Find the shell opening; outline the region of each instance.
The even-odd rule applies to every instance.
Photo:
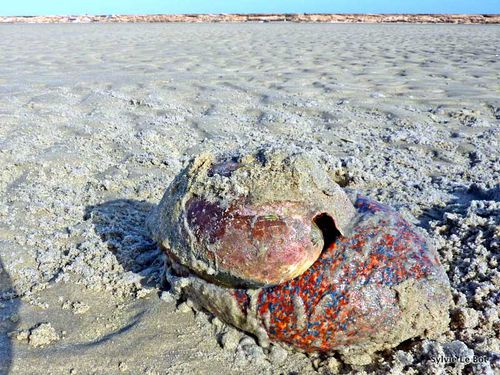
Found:
[[[332,245],[341,234],[337,228],[334,220],[331,216],[326,213],[322,213],[317,215],[313,219],[313,223],[318,227],[322,234],[324,243],[323,251]]]

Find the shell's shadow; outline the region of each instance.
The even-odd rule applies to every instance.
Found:
[[[15,292],[12,285],[9,274],[7,273],[0,256],[0,375],[4,375],[8,374],[11,367],[13,355],[12,342],[8,334],[16,329],[17,325],[17,313],[20,303],[20,301]]]
[[[155,286],[164,264],[164,257],[158,246],[149,236],[146,226],[146,219],[154,205],[148,202],[128,199],[117,199],[86,207],[84,219],[92,222],[95,231],[113,254],[126,271],[130,271],[143,277],[142,286]]]

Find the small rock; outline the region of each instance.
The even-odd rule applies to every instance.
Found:
[[[263,360],[265,356],[263,350],[260,346],[256,345],[249,345],[251,346],[246,346],[245,345],[244,350],[248,358],[254,359],[259,361]]]
[[[365,366],[371,364],[373,360],[370,354],[358,352],[358,353],[349,354],[345,355],[342,355],[342,359],[344,363],[354,366]]]
[[[246,336],[241,339],[237,351],[236,349],[236,354],[245,357],[247,361],[253,364],[264,365],[266,362],[269,366],[269,362],[267,361],[267,357],[264,353],[263,348],[257,345],[255,340],[250,337]]]
[[[86,313],[90,308],[87,304],[77,301],[72,304],[72,307],[73,313],[77,315]]]
[[[22,331],[17,331],[15,336],[18,341],[28,341],[30,332],[28,331],[30,330],[20,330]]]
[[[456,309],[452,311],[452,318],[453,324],[460,328],[474,328],[478,325],[479,321],[479,313],[475,310],[471,308],[465,308],[461,307]]]
[[[230,330],[223,334],[220,340],[220,343],[223,348],[229,350],[234,350],[237,348],[240,341],[240,335],[237,330],[231,329]]]
[[[341,365],[341,363],[334,357],[329,357],[326,361],[325,366],[329,372],[333,374],[337,374],[339,372]]]
[[[124,362],[120,362],[118,366],[120,372],[124,372],[128,370],[128,367],[126,363]]]
[[[34,347],[42,347],[51,344],[52,342],[59,341],[60,337],[50,323],[42,323],[36,327],[31,329],[29,335],[29,344]]]
[[[62,306],[62,309],[71,309],[75,315],[82,314],[86,313],[90,308],[89,306],[84,303],[79,301],[73,302],[69,301],[65,301]]]
[[[245,335],[243,338],[242,337],[239,343],[239,346],[243,348],[247,346],[256,345],[256,343],[254,339],[252,337],[248,336]]]
[[[286,359],[288,355],[287,351],[281,347],[277,345],[273,345],[270,350],[269,357],[270,361],[275,365],[279,365],[285,362]]]

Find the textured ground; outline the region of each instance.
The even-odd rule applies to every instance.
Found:
[[[242,373],[345,373],[362,371],[380,373],[491,373],[500,369],[498,312],[500,277],[498,270],[500,199],[500,85],[499,26],[416,25],[200,24],[118,25],[1,25],[0,30],[0,279],[0,373],[19,374],[158,373],[187,374],[223,371]],[[410,341],[387,353],[365,368],[353,368],[333,359],[310,358],[274,348],[267,354],[254,341],[203,313],[194,313],[187,302],[177,301],[161,289],[162,256],[145,232],[144,219],[186,159],[204,149],[225,149],[265,143],[293,143],[331,155],[347,186],[395,207],[431,235],[452,283],[455,302],[450,329],[439,341]],[[436,358],[455,356],[482,363],[436,364]]]

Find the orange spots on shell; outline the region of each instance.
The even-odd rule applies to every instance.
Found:
[[[396,296],[389,288],[409,279],[417,280],[434,273],[438,264],[434,255],[430,255],[430,251],[424,239],[403,219],[395,212],[380,204],[360,197],[356,206],[362,218],[350,237],[340,237],[324,251],[315,263],[302,275],[292,280],[273,287],[263,288],[259,294],[257,308],[258,316],[267,318],[266,330],[271,340],[284,342],[308,352],[327,352],[346,344],[359,345],[370,339],[371,335],[386,331],[390,333],[392,325],[400,318]],[[303,302],[306,324],[302,325],[296,324],[304,316],[298,317],[293,302],[294,296],[299,296]]]

